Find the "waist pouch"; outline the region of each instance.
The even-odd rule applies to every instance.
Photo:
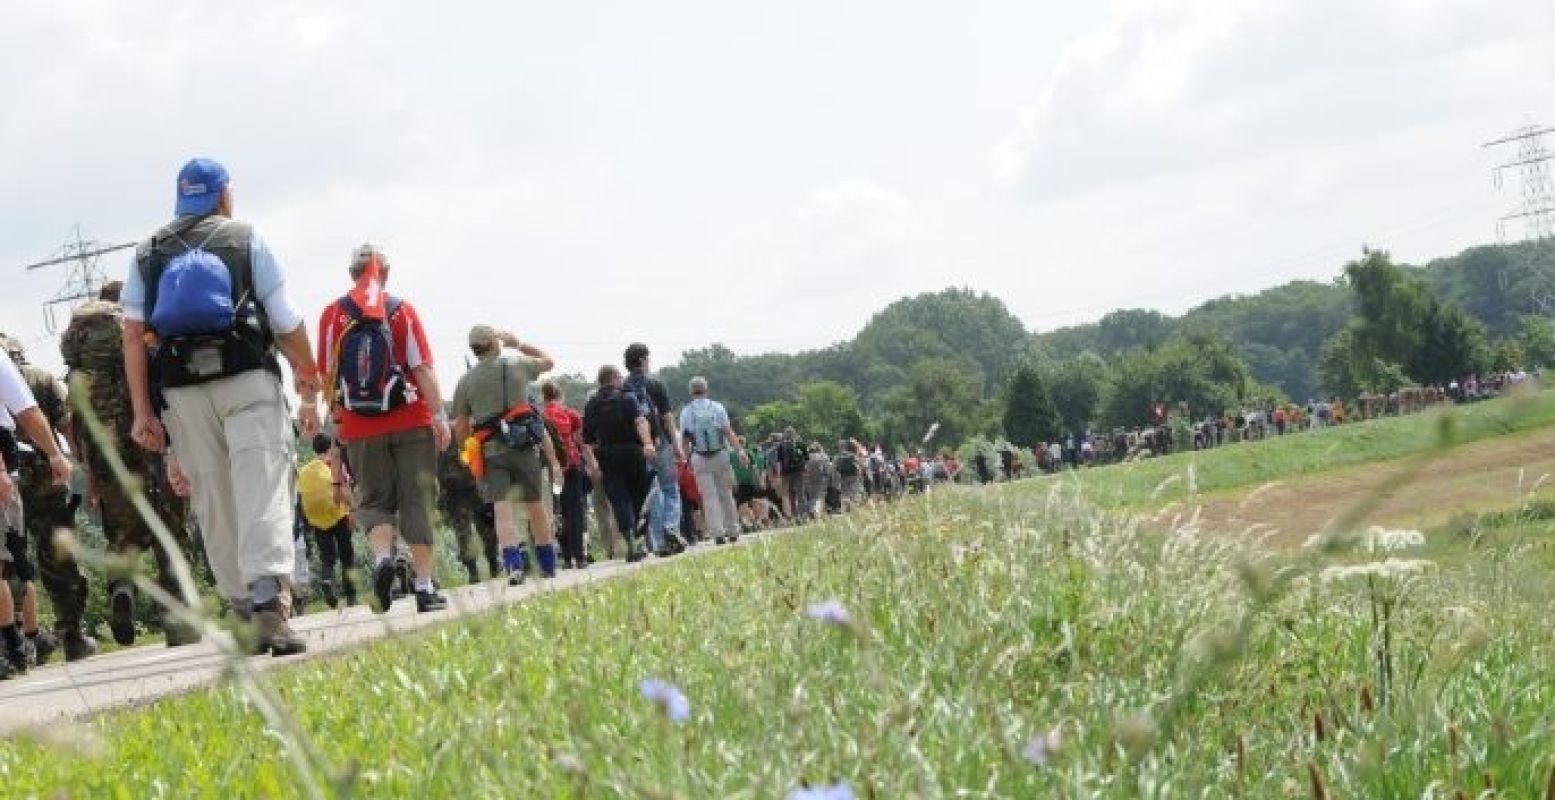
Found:
[[[19,444],[12,430],[7,428],[0,428],[0,458],[7,472],[15,472],[19,469],[21,462],[21,457]]]

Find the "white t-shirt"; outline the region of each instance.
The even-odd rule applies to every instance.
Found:
[[[31,408],[37,407],[37,403],[19,369],[9,357],[0,358],[0,427],[15,429],[14,417]]]

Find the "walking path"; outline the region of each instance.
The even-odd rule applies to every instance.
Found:
[[[1388,481],[1411,463],[1409,458],[1360,465],[1217,494],[1159,515],[1190,513],[1196,505],[1199,528],[1235,534],[1255,529],[1273,545],[1298,545],[1357,503],[1374,497],[1379,502],[1362,523],[1428,528],[1449,522],[1454,516],[1516,507],[1537,486],[1547,496],[1555,482],[1555,427],[1503,437],[1496,437],[1456,447],[1429,462],[1403,485],[1387,488]]]
[[[56,662],[30,671],[26,676],[0,682],[0,737],[29,728],[142,704],[216,683],[224,675],[224,657],[209,640],[177,648],[147,646],[131,648],[69,664]],[[642,569],[667,566],[680,559],[729,549],[704,543],[673,559],[650,559],[632,564],[619,561],[598,563],[585,570],[563,570],[551,581],[532,578],[521,587],[509,587],[501,580],[447,590],[449,610],[418,615],[412,598],[401,599],[384,615],[373,614],[365,605],[308,614],[292,621],[293,628],[308,641],[308,653],[291,658],[251,657],[249,663],[263,670],[358,648],[368,643],[558,591],[582,588],[628,575]],[[769,533],[742,536],[738,547],[773,535]]]

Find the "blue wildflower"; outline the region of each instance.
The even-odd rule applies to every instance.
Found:
[[[1045,767],[1058,753],[1062,747],[1062,738],[1059,729],[1055,728],[1049,731],[1035,735],[1028,742],[1023,751],[1023,755],[1028,762],[1038,767]]]
[[[850,626],[853,620],[849,612],[841,602],[834,600],[830,600],[809,605],[806,610],[806,614],[811,618],[831,624],[844,627]]]
[[[672,722],[685,722],[690,716],[690,702],[679,688],[665,681],[654,679],[646,679],[640,683],[640,692],[644,698],[660,707]]]
[[[792,789],[788,795],[788,800],[854,800],[854,794],[850,787],[844,782],[839,782],[831,786],[808,786]]]

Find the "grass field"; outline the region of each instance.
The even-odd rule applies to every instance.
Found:
[[[997,492],[953,489],[707,556],[278,673],[273,680],[310,741],[311,775],[326,796],[780,798],[801,786],[846,783],[856,797],[1423,797],[1542,796],[1555,759],[1555,643],[1548,614],[1555,597],[1547,511],[1538,506],[1466,520],[1419,545],[1404,536],[1362,544],[1273,551],[1219,532],[1164,531],[1082,499],[1100,494],[1113,506],[1161,503],[1155,488],[1188,460],[1167,459],[1032,483]],[[16,797],[301,797],[303,785],[245,695],[225,688],[165,701],[32,740],[0,744],[0,786]],[[1195,456],[1198,490],[1222,491],[1272,478],[1430,451],[1439,422],[1419,416]],[[1467,440],[1555,423],[1553,404],[1543,397],[1527,405],[1474,406],[1455,427]],[[689,703],[681,722],[641,694],[644,679],[672,683]]]
[[[1110,508],[1135,507],[1162,504],[1200,494],[1211,494],[1363,464],[1429,454],[1445,445],[1455,445],[1555,426],[1555,390],[1481,403],[1274,438],[1263,442],[1230,445],[1209,451],[1181,454],[1079,473],[1079,480],[1091,502]]]

